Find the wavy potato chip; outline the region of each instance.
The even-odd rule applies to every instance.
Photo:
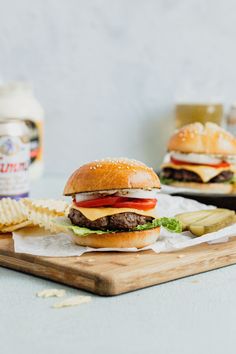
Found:
[[[27,209],[28,210],[35,210],[43,212],[49,213],[56,216],[63,216],[67,213],[69,208],[69,204],[65,201],[63,200],[43,199],[33,200],[29,199],[25,199],[23,202]]]
[[[22,199],[19,201],[9,198],[5,198],[0,201],[0,233],[4,233],[11,232],[15,231],[21,228],[27,227],[32,225],[36,225],[44,228],[52,233],[57,233],[62,231],[62,227],[54,223],[57,217],[65,216],[68,212],[69,206],[66,202],[62,200],[44,199],[33,200],[29,199]]]
[[[1,229],[5,226],[18,224],[26,220],[27,220],[27,215],[25,206],[21,199],[20,202],[10,198],[4,198],[0,200],[0,229]]]
[[[56,224],[55,221],[59,216],[65,216],[68,212],[69,205],[63,200],[43,199],[35,200],[25,199],[23,202],[25,206],[26,210],[27,218],[31,221],[33,225],[37,225],[53,233],[60,233],[63,229],[61,226]]]
[[[32,225],[32,222],[28,220],[22,222],[21,223],[12,225],[10,225],[6,226],[8,227],[4,227],[1,229],[0,230],[1,233],[6,233],[15,231]]]
[[[58,215],[55,215],[48,211],[43,211],[45,212],[38,210],[30,210],[28,214],[28,218],[30,222],[34,225],[36,225],[41,227],[51,232],[52,233],[59,233],[63,230],[62,226],[56,224],[55,222],[58,217]]]

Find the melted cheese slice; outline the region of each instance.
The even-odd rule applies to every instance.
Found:
[[[79,210],[85,217],[91,221],[93,221],[106,216],[109,216],[117,214],[129,212],[130,213],[135,213],[139,215],[148,216],[155,218],[157,218],[157,213],[156,209],[151,209],[147,211],[140,210],[131,208],[108,208],[110,207],[102,208],[92,208],[78,207],[73,204],[71,207],[74,209]]]
[[[172,168],[176,170],[183,169],[193,172],[200,176],[203,182],[205,183],[207,182],[221,173],[221,172],[226,171],[231,171],[235,173],[236,171],[235,166],[232,165],[228,167],[216,168],[208,166],[198,165],[188,165],[182,164],[184,165],[178,165],[171,163],[166,163],[161,166],[162,170],[164,168]]]

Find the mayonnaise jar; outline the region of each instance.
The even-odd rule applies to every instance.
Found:
[[[30,152],[30,166],[29,171],[31,180],[39,178],[42,174],[43,170],[43,130],[44,112],[42,107],[33,94],[30,84],[26,82],[13,82],[0,85],[0,119],[15,118],[24,120],[29,130]]]

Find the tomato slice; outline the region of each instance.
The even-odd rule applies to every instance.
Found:
[[[108,197],[103,197],[95,199],[85,201],[77,202],[74,199],[74,204],[78,207],[84,207],[88,208],[99,207],[105,207],[124,208],[134,208],[140,210],[148,210],[154,208],[156,205],[157,201],[156,199],[152,199],[130,198],[126,197],[106,196]]]
[[[75,205],[79,207],[97,207],[112,206],[122,197],[110,196],[106,196],[108,197],[103,197],[95,199],[87,200],[79,202],[74,201]]]
[[[134,208],[140,210],[147,210],[152,209],[156,206],[157,202],[157,200],[155,199],[146,199],[130,198],[122,198],[123,200],[117,201],[113,206],[113,207],[122,208]],[[123,199],[127,199],[125,200]]]
[[[211,164],[195,163],[183,161],[178,160],[172,157],[171,156],[171,161],[173,164],[180,165],[200,165],[212,167],[216,168],[229,167],[230,167],[230,164],[228,162],[224,161],[223,161],[218,164]]]

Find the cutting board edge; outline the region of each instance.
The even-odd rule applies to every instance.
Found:
[[[204,260],[200,262],[195,262],[191,263],[187,269],[185,264],[179,266],[175,268],[175,272],[171,269],[167,271],[157,271],[148,275],[153,277],[151,281],[146,279],[150,278],[145,274],[140,277],[139,276],[127,278],[128,277],[118,276],[114,277],[110,276],[105,276],[103,280],[106,282],[106,291],[104,292],[100,288],[100,295],[112,296],[134,291],[161,284],[195,275],[204,273],[226,267],[236,264],[236,253],[231,255],[224,255],[217,258],[213,257],[209,260]],[[176,277],[176,271],[181,273]],[[208,264],[212,261],[212,265]],[[194,271],[192,267],[196,268]]]
[[[150,264],[144,260],[144,267],[141,263],[137,267],[133,264],[131,268],[130,263],[123,260],[116,263],[117,269],[111,268],[109,272],[106,269],[96,272],[92,269],[91,265],[86,264],[86,268],[81,268],[76,271],[69,268],[63,268],[63,265],[54,264],[49,262],[44,263],[44,259],[40,257],[34,257],[36,259],[30,259],[33,257],[21,254],[13,254],[11,248],[6,247],[0,251],[0,265],[12,269],[17,270],[54,281],[58,282],[104,296],[112,296],[160,284],[174,280],[235,264],[236,262],[236,239],[232,239],[226,243],[221,243],[214,245],[209,245],[197,246],[187,249],[184,254],[179,255],[178,265],[174,264],[174,268],[170,266],[172,261],[168,255],[166,262],[167,267],[163,268],[154,262],[153,256]],[[174,251],[172,254],[176,261],[176,253]],[[113,264],[114,260],[109,261]]]
[[[38,263],[32,263],[25,260],[3,255],[0,254],[0,266],[9,269],[19,271],[25,274],[33,275],[51,281],[62,283],[66,285],[74,287],[78,289],[85,290],[96,294],[96,287],[97,279],[88,278],[78,275],[73,274],[73,276],[70,281],[71,273],[67,272],[63,272],[63,276],[59,273],[54,271],[57,270],[52,267],[48,267]],[[15,260],[20,260],[20,264],[16,264]],[[64,278],[67,274],[66,281]],[[75,284],[79,281],[78,285]]]

